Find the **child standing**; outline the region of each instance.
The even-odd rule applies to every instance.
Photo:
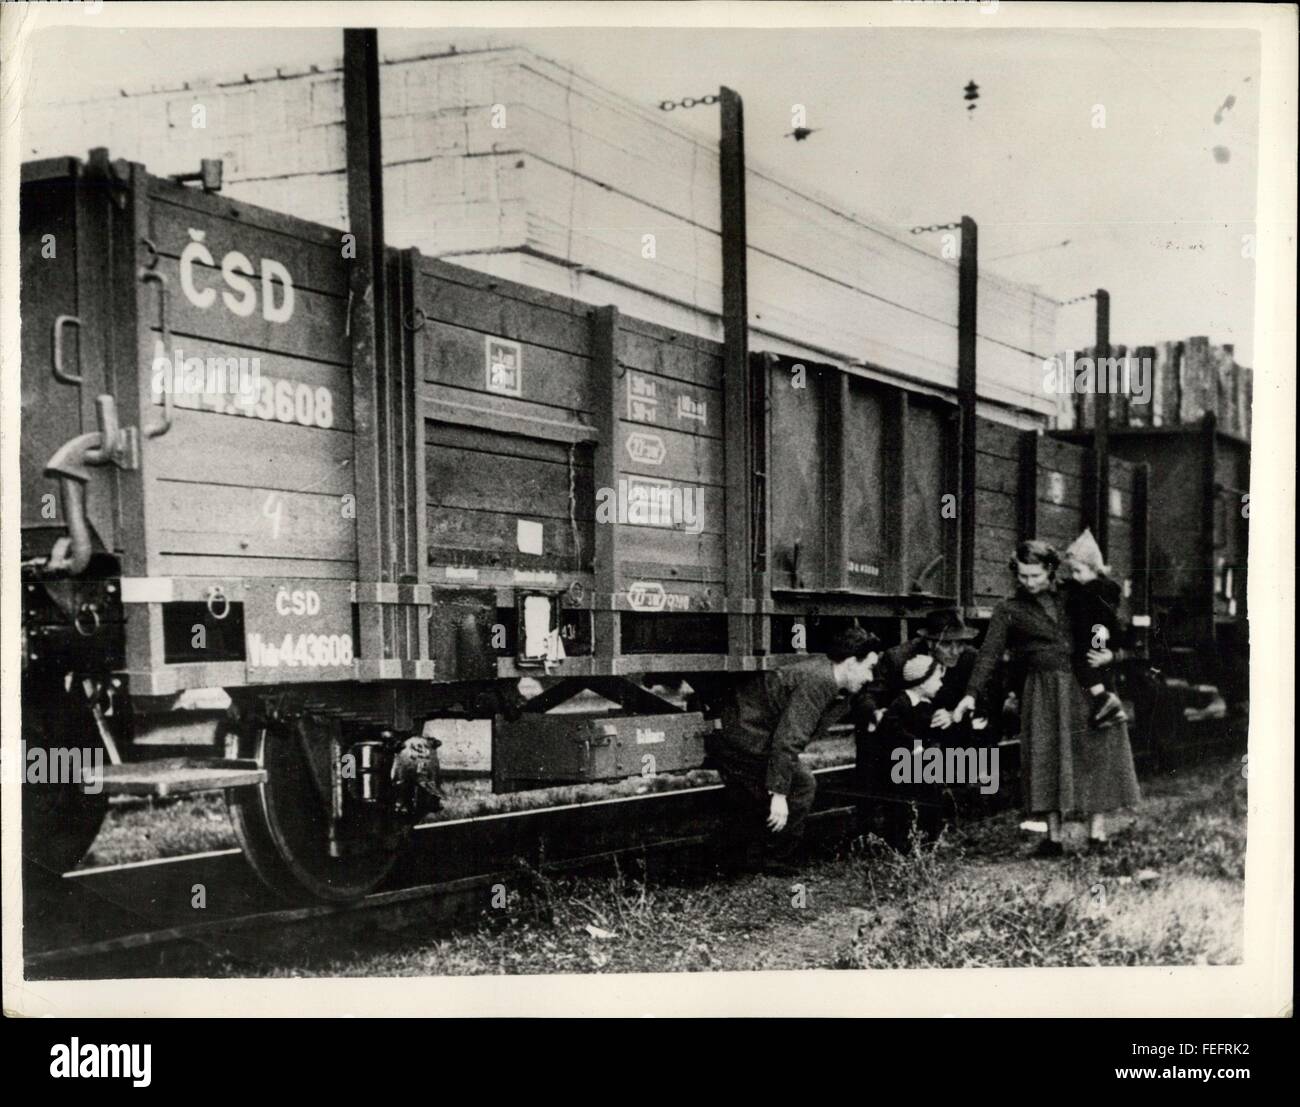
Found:
[[[885,711],[874,736],[877,787],[892,800],[886,810],[886,839],[896,846],[907,846],[909,828],[907,824],[911,801],[918,804],[918,829],[924,837],[936,837],[943,821],[943,786],[924,783],[909,776],[910,783],[898,783],[894,774],[898,763],[898,751],[905,751],[905,757],[910,760],[925,747],[940,744],[941,731],[932,727],[933,700],[943,686],[945,668],[933,656],[923,653],[912,657],[903,664],[901,675],[902,690]]]
[[[1119,629],[1118,611],[1121,592],[1119,585],[1108,577],[1101,550],[1088,528],[1066,549],[1066,562],[1072,579],[1064,585],[1066,613],[1070,623],[1073,667],[1081,685],[1089,694],[1091,711],[1090,722],[1093,727],[1109,727],[1124,717],[1122,704],[1115,692],[1107,687],[1104,671],[1088,667],[1087,654],[1091,650],[1111,649]]]

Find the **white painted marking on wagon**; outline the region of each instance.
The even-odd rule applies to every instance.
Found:
[[[629,372],[627,376],[627,418],[632,421],[643,422],[655,422],[657,414],[657,386],[655,381],[639,373]]]
[[[707,401],[697,400],[693,397],[683,393],[678,396],[677,414],[680,419],[696,421],[703,425],[707,426]]]
[[[534,521],[519,519],[517,523],[517,531],[516,540],[518,550],[523,553],[533,555],[541,555],[543,551],[544,528],[542,523]]]
[[[666,445],[660,436],[642,432],[633,432],[627,436],[625,443],[626,451],[633,462],[651,465],[661,465],[666,458]]]
[[[486,388],[490,391],[508,395],[520,396],[522,392],[522,350],[519,343],[491,336],[485,336]]]
[[[123,577],[120,582],[120,594],[122,603],[163,603],[172,602],[174,594],[172,578],[131,578]]]
[[[537,584],[556,584],[558,579],[556,573],[552,571],[515,569],[512,577],[516,583]]]

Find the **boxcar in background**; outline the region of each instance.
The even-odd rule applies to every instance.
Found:
[[[1229,705],[1244,703],[1249,694],[1247,582],[1249,513],[1250,453],[1248,440],[1221,430],[1212,411],[1194,426],[1110,427],[1108,437],[1112,469],[1119,459],[1149,469],[1151,661],[1174,677],[1195,684],[1216,685]],[[1086,445],[1092,440],[1089,431],[1057,432],[1066,443]]]
[[[1020,431],[980,419],[977,436],[977,520],[975,608],[977,616],[1011,593],[1013,582],[1007,563],[1019,538],[1038,537],[1063,550],[1088,526],[1098,531],[1094,517],[1097,498],[1089,450],[1037,431]],[[1147,531],[1144,466],[1111,460],[1107,496],[1109,540],[1104,552],[1124,599],[1122,614],[1126,621],[1143,623],[1148,614],[1145,567]]]

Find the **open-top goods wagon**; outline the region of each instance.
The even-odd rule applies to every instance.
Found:
[[[24,855],[53,872],[74,865],[95,837],[108,795],[225,789],[246,856],[268,883],[286,893],[345,900],[382,881],[414,823],[438,806],[438,755],[424,724],[440,717],[493,719],[493,780],[499,791],[698,767],[713,719],[649,691],[668,681],[703,686],[792,661],[855,620],[894,642],[927,607],[960,601],[978,619],[1007,590],[1006,557],[1017,538],[1035,531],[1067,542],[1104,501],[1133,614],[1146,614],[1143,468],[1115,461],[1106,497],[1090,491],[1085,449],[977,419],[972,497],[964,497],[958,397],[760,352],[730,368],[723,345],[404,251],[384,253],[385,295],[375,358],[359,366],[351,342],[358,315],[346,238],[340,232],[160,178],[94,150],[88,162],[62,158],[24,166],[22,192],[23,733],[29,749],[74,745],[106,756],[97,794],[53,783],[24,788]],[[549,712],[587,688],[620,706],[599,718]],[[522,676],[538,678],[545,691],[526,703],[516,690]]]

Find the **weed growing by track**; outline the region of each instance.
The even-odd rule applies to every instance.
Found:
[[[1034,839],[1018,829],[1019,814],[1006,812],[901,855],[869,837],[819,853],[793,878],[759,875],[724,877],[712,872],[647,877],[635,860],[606,875],[554,877],[521,865],[507,885],[505,901],[469,923],[424,933],[374,933],[361,948],[322,945],[256,966],[228,964],[217,970],[226,975],[452,975],[839,968],[1007,967],[1225,964],[1240,962],[1243,891],[1245,783],[1229,762],[1220,762],[1153,784],[1133,826],[1117,835],[1110,856],[1072,855],[1057,861],[1035,861],[1025,856]]]
[[[1242,886],[1244,880],[1246,785],[1240,774],[1220,765],[1186,775],[1174,792],[1159,786],[1132,828],[1113,841],[1109,855],[1074,854],[1056,862],[1025,861],[1015,844],[1015,816],[1000,817],[934,844],[913,841],[910,851],[900,855],[873,838],[859,843],[859,867],[867,892],[852,938],[835,952],[834,966],[847,968],[988,967],[1229,964],[1240,960]]]

